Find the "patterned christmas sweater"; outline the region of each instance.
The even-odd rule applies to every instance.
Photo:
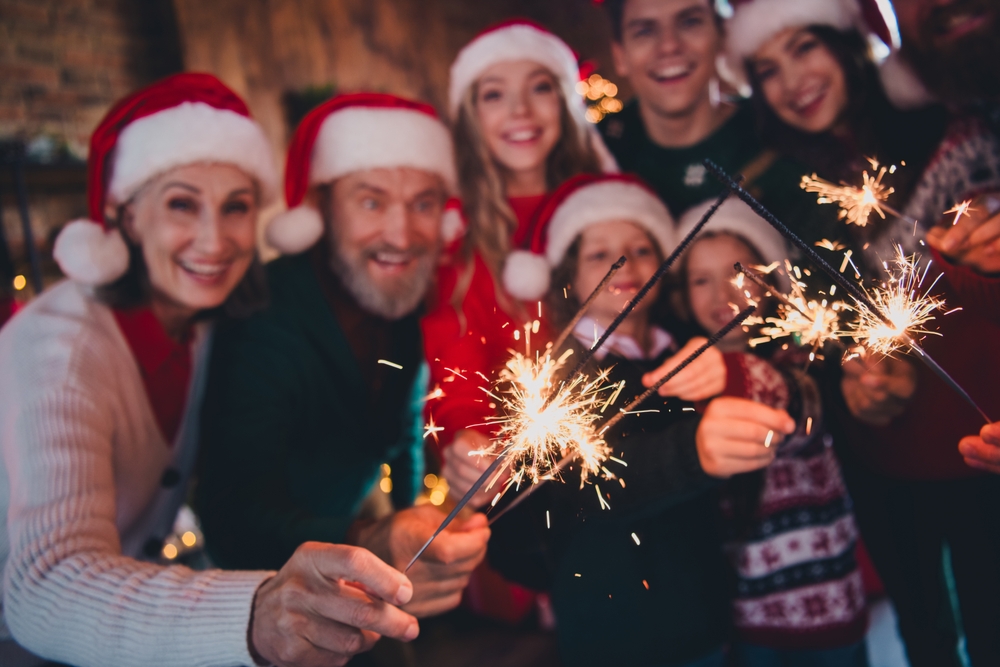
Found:
[[[858,534],[849,497],[832,446],[832,437],[823,426],[820,395],[811,377],[799,371],[783,372],[756,356],[741,353],[725,355],[728,374],[725,395],[740,396],[787,411],[797,420],[798,430],[780,444],[775,461],[761,472],[733,477],[722,498],[726,534],[725,551],[736,573],[736,590],[732,605],[736,632],[741,641],[777,649],[825,649],[848,645],[863,640],[867,625],[864,589],[855,558],[855,546]],[[741,497],[746,511],[739,510]]]

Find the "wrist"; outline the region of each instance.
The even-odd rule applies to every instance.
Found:
[[[270,661],[263,657],[257,648],[254,641],[254,630],[255,620],[257,616],[257,604],[261,589],[275,577],[271,576],[261,582],[254,594],[251,606],[247,629],[247,645],[248,651],[255,665],[261,667],[265,667],[272,664]]]

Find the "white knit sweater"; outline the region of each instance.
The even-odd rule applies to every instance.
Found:
[[[198,414],[207,361],[208,331],[203,327],[196,336],[188,407],[172,448],[164,440],[147,397],[137,364],[109,308],[95,301],[85,288],[66,281],[43,293],[0,331],[0,513],[8,530],[0,530],[0,564],[4,569],[0,640],[12,635],[22,646],[47,659],[78,665],[253,665],[247,646],[247,629],[254,592],[269,572],[196,572],[182,566],[165,567],[140,561],[146,540],[166,537],[184,496],[197,445]],[[168,467],[181,473],[181,483],[166,489],[160,483]]]

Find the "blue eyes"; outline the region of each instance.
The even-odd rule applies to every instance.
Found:
[[[173,198],[168,201],[167,205],[170,210],[182,212],[188,212],[195,211],[197,207],[196,203],[192,200],[188,198]]]

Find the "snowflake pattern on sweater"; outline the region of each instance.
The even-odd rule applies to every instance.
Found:
[[[725,355],[730,378],[726,392],[789,411],[798,420],[798,430],[781,444],[774,462],[765,470],[759,502],[748,526],[736,526],[731,520],[726,552],[737,574],[736,594],[733,601],[734,622],[742,640],[779,649],[824,649],[861,640],[866,622],[864,590],[854,554],[858,534],[849,497],[832,447],[832,438],[823,428],[819,394],[813,381],[802,372],[784,374],[767,362],[749,354]],[[732,496],[723,498],[724,514],[733,517]]]

